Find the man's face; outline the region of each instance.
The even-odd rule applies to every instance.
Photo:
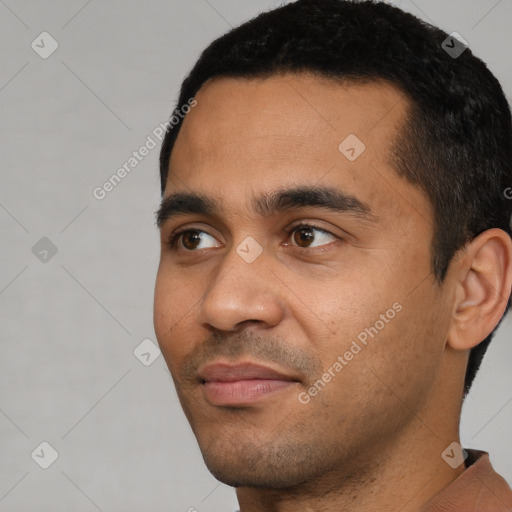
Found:
[[[196,96],[198,104],[187,114],[172,153],[165,197],[179,193],[200,195],[216,202],[219,210],[197,212],[198,202],[182,201],[161,212],[161,258],[155,290],[154,319],[156,334],[182,404],[210,471],[221,481],[234,486],[290,487],[331,473],[334,479],[376,461],[380,451],[403,433],[428,404],[429,394],[442,359],[449,316],[449,296],[435,284],[431,271],[432,212],[424,194],[395,174],[389,152],[407,105],[400,93],[385,83],[341,85],[312,75],[288,75],[263,79],[215,79],[204,86]],[[333,194],[314,194],[323,188],[339,194],[337,208],[318,205],[332,199]],[[296,191],[275,202],[262,203],[263,196],[278,195],[288,190]],[[188,230],[168,245],[172,233]]]

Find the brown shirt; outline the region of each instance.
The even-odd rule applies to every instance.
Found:
[[[504,479],[494,471],[490,462],[488,452],[466,449],[468,456],[465,462],[467,469],[456,479],[422,508],[420,512],[512,512],[512,490]]]
[[[422,508],[419,512],[512,512],[512,491],[505,480],[493,469],[487,452],[476,450],[466,449],[468,456],[465,462],[467,469],[460,476],[444,489]]]

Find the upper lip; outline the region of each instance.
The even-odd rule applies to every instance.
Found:
[[[228,364],[226,363],[215,363],[205,366],[199,373],[199,378],[204,382],[208,381],[233,382],[243,380],[258,379],[297,381],[298,379],[295,377],[263,365],[251,363]]]

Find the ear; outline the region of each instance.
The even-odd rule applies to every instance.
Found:
[[[454,259],[455,291],[452,320],[448,333],[447,344],[455,350],[468,350],[477,345],[489,335],[499,322],[504,313],[511,293],[512,281],[512,240],[506,232],[497,228],[493,228],[482,233],[463,248],[459,258]]]

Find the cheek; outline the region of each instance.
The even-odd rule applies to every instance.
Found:
[[[191,350],[186,344],[179,340],[194,339],[192,331],[194,327],[191,322],[195,321],[195,312],[201,296],[199,292],[195,293],[190,279],[186,283],[174,274],[160,268],[157,275],[155,286],[153,318],[155,333],[165,359],[168,365],[181,359]]]
[[[384,380],[380,385],[411,389],[412,382],[416,382],[419,389],[429,385],[441,360],[443,351],[445,322],[441,322],[439,317],[443,306],[435,295],[431,281],[417,268],[408,275],[394,271],[394,264],[378,271],[352,272],[350,279],[340,280],[335,284],[325,288],[315,296],[308,294],[309,302],[317,305],[314,313],[323,320],[322,325],[318,322],[303,325],[308,337],[316,347],[311,347],[327,369],[334,365],[339,355],[343,357],[343,369],[336,374],[350,376],[349,382],[354,383],[360,379],[377,379],[371,369]]]
[[[407,421],[412,411],[420,410],[436,377],[442,358],[442,337],[439,329],[430,327],[429,321],[433,320],[414,307],[403,304],[401,309],[382,310],[388,322],[381,319],[379,307],[366,319],[359,317],[358,322],[366,325],[362,329],[358,327],[345,337],[336,337],[329,350],[326,346],[322,357],[325,372],[322,380],[329,381],[325,386],[321,383],[311,403],[316,403],[315,413],[333,416],[329,421],[337,431],[353,437],[356,443],[360,433],[364,433],[360,440],[363,445],[369,434],[382,435],[383,431],[392,432]],[[338,355],[342,358],[340,364],[336,365]],[[394,311],[386,316],[386,311]]]
[[[359,273],[354,269],[350,274],[319,289],[314,292],[309,288],[304,288],[303,295],[311,306],[312,310],[318,320],[322,320],[322,326],[320,322],[314,323],[324,330],[328,326],[327,336],[342,341],[351,340],[366,328],[374,324],[379,319],[379,315],[391,307],[396,298],[392,293],[386,293],[378,281],[378,276],[367,270]],[[339,346],[333,348],[339,349],[344,347]]]
[[[391,401],[397,399],[414,410],[424,400],[438,373],[439,368],[442,362],[444,343],[444,327],[439,320],[439,316],[432,304],[427,298],[429,290],[423,289],[421,293],[414,293],[400,301],[402,308],[396,315],[368,344],[368,361],[378,382],[384,389],[388,389]]]
[[[173,323],[175,311],[172,305],[175,301],[169,281],[166,277],[164,273],[160,267],[157,275],[154,294],[153,320],[155,331],[158,339],[161,344],[164,340],[164,334],[169,330]]]

